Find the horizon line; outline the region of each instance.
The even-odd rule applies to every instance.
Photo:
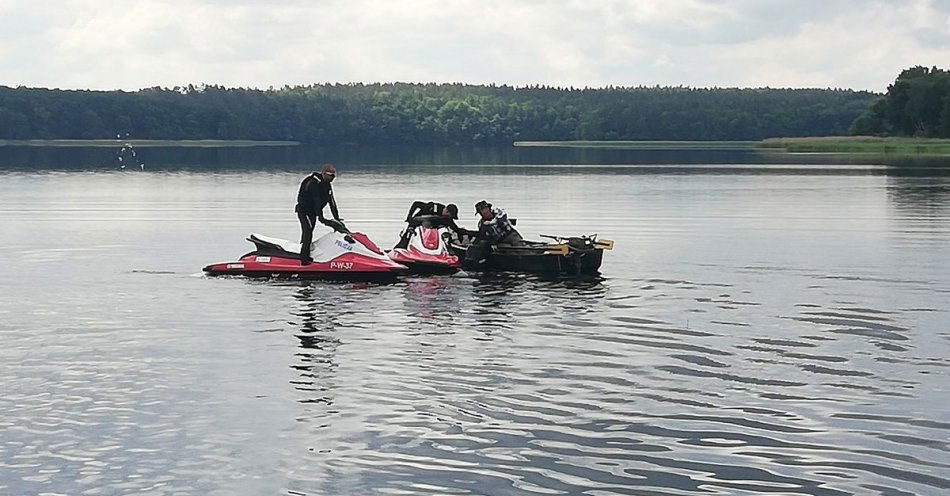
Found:
[[[887,92],[843,87],[791,86],[703,86],[646,84],[630,85],[577,86],[571,85],[566,86],[537,83],[519,85],[507,83],[434,82],[402,81],[331,81],[291,84],[260,86],[230,86],[214,83],[190,83],[183,85],[168,86],[158,85],[133,89],[36,86],[17,84],[0,83],[0,88],[61,91],[116,92],[136,93],[151,90],[174,91],[185,94],[192,92],[189,87],[198,93],[210,88],[215,89],[272,92],[306,88],[334,86],[395,86],[399,85],[416,86],[451,86],[497,88],[509,88],[513,90],[534,90],[538,89],[564,91],[634,90],[643,89],[708,90],[725,90],[830,91],[845,91],[882,95]]]

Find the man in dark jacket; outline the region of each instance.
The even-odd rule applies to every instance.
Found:
[[[300,185],[295,210],[301,225],[301,261],[304,266],[313,262],[310,253],[313,231],[317,220],[339,232],[348,232],[339,215],[332,189],[331,184],[336,174],[336,168],[331,164],[325,164],[319,174],[315,172],[304,178]],[[323,212],[327,205],[329,205],[333,219],[325,219]]]
[[[480,216],[478,238],[493,244],[507,244],[517,246],[523,244],[523,239],[519,232],[513,227],[513,221],[509,220],[507,214],[504,210],[495,208],[485,200],[481,200],[475,206],[476,214]]]
[[[409,224],[401,234],[400,240],[394,248],[407,248],[414,229],[420,225],[437,229],[443,227],[450,229],[458,236],[470,234],[467,230],[459,227],[455,222],[458,217],[458,209],[456,205],[452,204],[445,205],[437,202],[427,202],[415,201],[410,208],[405,221]]]
[[[483,199],[475,205],[475,214],[480,216],[478,233],[474,241],[467,249],[464,264],[469,267],[476,267],[480,264],[485,262],[492,250],[491,246],[501,244],[516,246],[524,245],[523,239],[519,232],[513,227],[513,222],[509,220],[507,214],[504,210],[495,208]]]
[[[424,215],[440,215],[454,219],[458,219],[458,209],[456,205],[452,204],[445,205],[437,202],[430,202],[414,201],[410,208],[405,221],[410,223],[413,217]]]

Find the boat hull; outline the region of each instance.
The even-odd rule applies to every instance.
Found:
[[[494,271],[517,272],[557,275],[589,275],[598,274],[603,260],[604,249],[591,244],[583,249],[573,249],[563,244],[552,245],[534,242],[530,242],[524,246],[517,247],[511,246],[506,247],[496,246],[483,262],[475,263],[465,260],[466,246],[452,244],[449,249],[463,261],[463,269],[467,271]]]
[[[491,253],[483,263],[475,265],[471,264],[462,266],[468,271],[496,271],[519,272],[547,274],[574,275],[597,274],[602,263],[603,255],[603,250],[596,250],[586,253],[573,253],[566,255],[525,254],[507,253]]]

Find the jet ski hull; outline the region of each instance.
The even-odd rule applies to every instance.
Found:
[[[447,263],[440,261],[433,262],[421,261],[417,258],[407,257],[394,253],[395,249],[390,255],[391,259],[396,262],[407,267],[410,273],[421,275],[450,275],[460,271],[460,265],[456,258],[455,263]]]
[[[211,264],[202,268],[206,274],[212,276],[242,276],[246,277],[320,280],[388,282],[409,271],[406,267],[389,259],[364,235],[355,232],[349,240],[336,233],[329,233],[314,243],[315,259],[312,263],[304,265],[299,254],[288,250],[295,244],[287,241],[252,234],[248,239],[256,245],[256,250],[246,254],[236,261]]]
[[[353,281],[391,281],[408,271],[407,267],[383,261],[370,263],[364,261],[344,260],[303,265],[299,258],[289,258],[270,256],[262,256],[253,252],[241,257],[238,261],[213,264],[204,267],[204,273],[213,276],[223,275],[269,278]]]
[[[458,272],[461,266],[459,258],[449,252],[447,244],[443,238],[444,228],[440,229],[422,225],[414,228],[409,242],[406,248],[395,247],[387,254],[391,260],[407,267],[411,273],[421,275],[449,275]]]

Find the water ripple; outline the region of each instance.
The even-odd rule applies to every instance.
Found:
[[[947,389],[950,337],[946,324],[948,222],[945,202],[923,209],[900,192],[911,179],[886,176],[761,178],[754,175],[689,177],[617,174],[601,177],[525,174],[506,174],[491,189],[531,225],[581,232],[595,223],[617,241],[600,277],[578,280],[500,274],[418,278],[382,285],[194,277],[197,267],[238,247],[250,221],[276,233],[297,228],[284,200],[297,174],[4,175],[0,190],[3,237],[15,261],[0,280],[0,385],[0,494],[291,494],[301,496],[365,494],[815,495],[886,494],[936,495],[950,492]],[[405,207],[408,183],[439,199],[451,183],[467,185],[455,193],[463,200],[488,187],[470,174],[451,173],[436,187],[419,175],[349,172],[340,180],[344,199],[375,198],[345,203],[347,215],[386,245],[400,228],[390,214]],[[62,239],[78,239],[82,249],[58,246]],[[567,206],[556,215],[543,213],[550,204]],[[580,213],[592,208],[601,214],[596,220]]]

